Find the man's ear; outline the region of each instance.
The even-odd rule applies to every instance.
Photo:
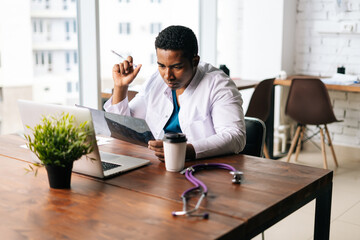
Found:
[[[198,55],[194,57],[192,61],[194,67],[197,67],[199,63],[200,59],[200,58]]]

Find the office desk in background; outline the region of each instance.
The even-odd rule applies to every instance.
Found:
[[[276,79],[275,79],[274,83],[274,87],[272,97],[271,108],[269,118],[266,122],[267,130],[267,134],[266,141],[268,145],[269,150],[269,154],[272,159],[278,159],[279,157],[283,157],[283,155],[279,156],[274,156],[273,151],[274,122],[274,110],[275,86],[290,87],[291,83],[291,80],[295,78],[319,78],[315,76],[294,75],[293,76],[289,76],[286,80]],[[356,84],[348,85],[324,84],[328,90],[340,91],[349,92],[360,92],[360,83],[354,83]]]
[[[150,165],[107,180],[102,180],[74,173],[73,172],[71,190],[57,190],[49,189],[45,169],[40,169],[37,177],[26,173],[23,168],[27,166],[30,158],[30,151],[20,147],[26,141],[15,135],[0,136],[0,160],[2,164],[0,171],[0,216],[1,236],[6,239],[35,238],[42,236],[49,238],[92,239],[141,238],[162,239],[250,239],[316,198],[314,239],[329,239],[333,171],[320,169],[243,155],[233,155],[188,162],[186,166],[206,162],[227,163],[244,172],[244,182],[240,185],[231,184],[232,177],[227,170],[217,169],[200,171],[195,175],[208,186],[209,192],[207,198],[201,205],[200,212],[210,212],[210,217],[207,221],[200,218],[173,217],[170,212],[183,209],[180,194],[193,185],[182,175],[166,171],[163,163],[157,160],[149,149],[118,140],[112,139],[111,144],[99,146],[102,150],[151,160]],[[190,201],[192,207],[196,205],[197,198]]]
[[[360,92],[360,83],[353,83],[355,84],[347,85],[343,85],[329,84],[325,84],[326,88],[329,90],[341,91],[348,92]],[[315,78],[311,76],[301,76],[294,75],[296,76],[291,76],[287,79],[286,80],[276,79],[274,82],[275,85],[284,86],[288,86],[288,88],[291,84],[291,80],[295,78]],[[317,78],[319,77],[314,77]]]

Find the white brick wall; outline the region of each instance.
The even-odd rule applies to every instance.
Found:
[[[336,0],[298,0],[297,5],[296,46],[296,56],[294,69],[296,74],[305,74],[319,76],[330,76],[336,73],[337,66],[345,66],[347,74],[352,74],[360,77],[360,0],[341,0],[345,5],[342,6],[344,10],[338,9]],[[338,91],[329,91],[336,117],[345,121],[331,124],[328,127],[334,144],[359,147],[360,143],[360,93],[350,93]],[[345,23],[356,24],[356,29],[351,33],[344,33],[341,26]]]

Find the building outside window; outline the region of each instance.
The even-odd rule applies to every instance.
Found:
[[[77,25],[76,21],[77,17],[76,0],[34,0],[15,9],[5,1],[1,1],[0,7],[6,15],[1,19],[11,19],[7,25],[12,27],[9,32],[15,31],[23,35],[20,54],[26,52],[30,54],[28,62],[33,62],[32,69],[27,69],[29,82],[25,85],[32,85],[30,96],[33,100],[61,104],[69,104],[78,103],[78,96],[73,95],[71,99],[67,94],[67,83],[72,82],[76,87],[78,80]],[[101,91],[110,91],[113,86],[111,71],[113,65],[121,60],[110,52],[114,50],[126,56],[133,56],[135,64],[143,64],[142,68],[135,82],[129,87],[136,88],[157,70],[154,42],[158,32],[170,25],[183,25],[191,28],[200,40],[200,17],[199,13],[200,7],[199,0],[183,0],[180,5],[177,0],[140,0],[134,1],[122,0],[118,2],[127,4],[113,4],[117,1],[99,1],[99,23],[100,55]],[[229,49],[230,44],[220,38],[217,50],[221,61],[215,64],[228,64],[232,74],[237,64],[227,54],[234,54],[234,49]],[[222,23],[227,14],[223,14],[218,30],[223,35],[229,36],[230,31],[224,31]],[[7,46],[14,53],[20,49],[18,44]],[[6,65],[7,57],[2,54],[2,68]],[[218,1],[218,8],[226,13],[226,9],[219,3],[223,1]],[[13,129],[3,122],[2,129]],[[47,61],[51,66],[52,72],[46,71],[48,66]],[[239,13],[229,12],[228,16],[234,16]],[[223,0],[232,4],[237,0]],[[49,90],[44,93],[44,85]],[[3,103],[10,102],[10,100],[4,99]],[[41,36],[45,30],[47,35]],[[169,11],[169,9],[176,9],[176,11]],[[24,33],[31,33],[26,37]],[[0,38],[9,37],[1,35]],[[12,113],[6,113],[9,117]],[[188,14],[184,17],[184,12]]]
[[[7,49],[6,53],[2,59],[6,69],[0,75],[0,88],[4,97],[0,107],[0,115],[1,121],[0,134],[4,134],[17,132],[23,129],[17,108],[12,107],[18,98],[27,99],[36,101],[67,105],[73,105],[78,102],[79,96],[75,92],[70,97],[67,93],[67,82],[71,82],[75,85],[78,81],[78,66],[70,65],[72,71],[66,71],[66,63],[64,59],[66,50],[71,53],[71,63],[74,55],[77,55],[77,37],[76,32],[77,6],[76,1],[50,0],[25,0],[21,4],[17,4],[12,1],[0,1],[0,8],[2,13],[0,17],[2,23],[0,29],[8,34],[0,34],[0,50]],[[21,56],[21,61],[28,63],[23,66],[21,74],[24,76],[20,78],[8,73],[13,73],[14,69],[18,69],[18,61],[14,61],[14,56]],[[70,31],[66,32],[65,22],[69,22]],[[67,35],[71,32],[71,39],[66,40]],[[66,11],[62,10],[65,3],[68,7]]]

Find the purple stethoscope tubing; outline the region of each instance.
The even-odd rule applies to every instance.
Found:
[[[234,175],[233,183],[240,183],[242,176],[242,172],[238,171],[230,165],[222,163],[206,163],[204,164],[197,164],[185,169],[180,173],[185,173],[186,178],[191,182],[194,186],[188,189],[182,193],[181,197],[183,201],[183,211],[176,211],[172,212],[172,216],[188,215],[186,216],[200,216],[204,218],[204,219],[208,219],[209,215],[208,213],[200,214],[191,214],[198,209],[204,197],[206,197],[208,190],[207,186],[201,181],[194,177],[193,174],[195,171],[210,168],[219,168],[229,170],[232,175]],[[191,192],[198,189],[202,189],[201,195],[195,207],[191,210],[187,210],[186,205],[187,207],[187,195]]]
[[[188,169],[186,170],[185,175],[188,180],[195,185],[195,186],[187,190],[182,193],[182,197],[185,197],[186,194],[194,190],[199,188],[199,186],[201,186],[204,194],[207,194],[208,190],[206,185],[202,182],[193,176],[193,172],[194,172],[198,169],[196,168],[202,169],[208,167],[215,167],[229,170],[234,171],[236,171],[237,170],[233,167],[227,164],[219,163],[208,163],[204,164],[197,164],[192,166]],[[189,171],[189,169],[191,170],[191,168],[195,170],[191,171]]]

